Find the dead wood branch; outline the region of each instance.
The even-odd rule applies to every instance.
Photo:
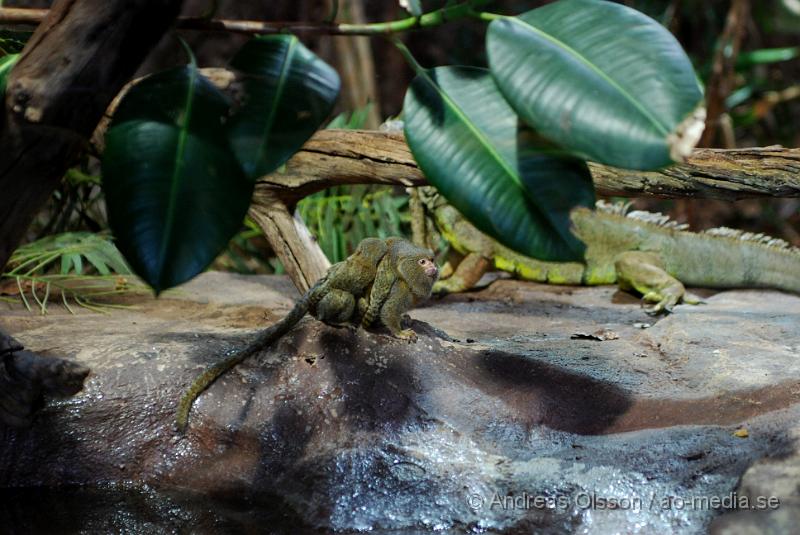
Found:
[[[644,172],[619,169],[591,163],[590,166],[598,193],[605,195],[710,198],[728,200],[757,197],[800,197],[800,149],[786,149],[777,147],[727,150],[717,149],[697,149],[686,163],[674,165],[657,171]],[[300,151],[290,159],[284,172],[274,173],[259,180],[259,187],[273,188],[279,197],[290,204],[309,194],[339,184],[380,184],[410,186],[424,185],[426,181],[415,163],[402,135],[371,131],[341,130],[322,130],[313,136]]]
[[[732,201],[746,198],[769,197],[800,197],[800,149],[790,149],[775,147],[735,149],[696,149],[686,163],[678,164],[656,171],[644,172],[618,169],[589,163],[598,192],[607,195],[638,196],[648,195],[667,198],[706,198]]]

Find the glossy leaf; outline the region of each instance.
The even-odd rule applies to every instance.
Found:
[[[543,260],[581,260],[585,246],[569,232],[569,212],[575,205],[593,206],[594,194],[591,176],[584,162],[563,154],[519,122],[517,115],[503,98],[487,70],[467,67],[442,67],[420,73],[413,81],[405,97],[404,109],[406,138],[416,160],[428,179],[445,198],[481,230],[521,253]]]
[[[520,116],[541,134],[578,155],[601,163],[635,169],[649,169],[664,166],[689,154],[699,138],[704,124],[703,95],[690,62],[677,40],[657,22],[624,5],[598,0],[561,0],[513,17],[503,17],[490,23],[487,38],[487,51],[491,70],[501,91]]]
[[[191,65],[156,74],[133,86],[120,103],[106,137],[106,148],[102,158],[103,182],[111,225],[119,247],[135,271],[158,292],[184,282],[204,270],[241,226],[251,199],[253,182],[246,179],[228,146],[222,124],[230,108],[226,98]]]
[[[231,145],[247,176],[254,179],[274,171],[301,147],[329,116],[339,92],[340,82],[337,72],[311,52],[294,35],[276,35],[254,38],[245,44],[230,64],[241,73],[244,86],[242,102],[231,118],[229,126]]]
[[[0,57],[0,96],[4,96],[8,77],[12,69],[19,57],[19,54],[11,54]]]

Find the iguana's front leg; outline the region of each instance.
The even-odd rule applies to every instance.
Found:
[[[475,253],[470,253],[462,259],[452,275],[445,279],[437,281],[434,285],[432,292],[435,294],[441,294],[462,292],[473,288],[483,276],[491,267],[491,262],[481,254]]]
[[[689,304],[699,304],[703,300],[686,291],[683,284],[666,272],[663,263],[657,254],[637,251],[628,251],[620,254],[615,261],[615,266],[619,287],[624,290],[635,290],[642,294],[644,301],[656,304],[646,310],[650,314],[657,314],[663,312],[671,312],[672,308],[680,301]]]
[[[452,246],[448,246],[446,253],[444,256],[444,263],[440,269],[440,281],[452,277],[456,269],[464,259],[466,256],[455,250]]]

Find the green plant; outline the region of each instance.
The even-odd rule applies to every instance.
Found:
[[[593,188],[584,160],[640,169],[665,165],[690,151],[702,121],[702,94],[690,64],[676,40],[655,21],[623,5],[595,0],[561,0],[513,17],[483,12],[484,0],[464,0],[424,13],[420,2],[409,3],[410,18],[363,25],[327,23],[317,26],[320,32],[363,35],[392,35],[399,31],[438,26],[460,18],[489,22],[486,46],[489,70],[448,66],[425,70],[401,44],[400,49],[418,74],[405,99],[405,135],[418,162],[430,181],[478,227],[523,253],[551,260],[581,259],[583,247],[566,229],[570,209],[593,201]],[[235,56],[230,65],[240,74],[241,91],[234,103],[202,76],[191,58],[187,66],[152,75],[131,88],[121,102],[107,134],[102,174],[111,224],[119,246],[134,268],[157,292],[183,282],[203,270],[241,227],[255,179],[280,167],[327,118],[339,91],[339,76],[289,33],[252,38]],[[347,201],[353,225],[374,223],[375,215],[357,214],[367,190]],[[334,202],[317,200],[316,213],[327,214]],[[343,246],[330,239],[329,253],[339,255]],[[279,24],[274,31],[287,32],[293,25]]]
[[[32,32],[16,31],[4,29],[0,29],[0,96],[5,92],[6,81],[12,67],[14,66],[25,43],[30,36]]]
[[[409,220],[407,196],[396,196],[391,187],[348,186],[338,186],[309,196],[299,203],[297,209],[329,260],[334,263],[343,260],[353,252],[357,244],[366,237],[406,236],[406,227]]]
[[[108,235],[83,232],[71,232],[49,236],[22,246],[15,251],[7,266],[8,270],[0,276],[0,295],[5,295],[5,300],[21,300],[28,310],[33,310],[33,302],[43,315],[47,312],[48,304],[59,300],[69,312],[74,313],[70,303],[95,311],[102,312],[104,308],[119,306],[103,301],[109,297],[145,291],[144,286],[130,280],[132,273],[124,259]]]
[[[406,227],[409,220],[407,196],[397,195],[394,187],[358,185],[357,186],[337,186],[311,195],[301,200],[297,206],[297,211],[318,241],[321,248],[332,263],[342,261],[354,251],[357,244],[366,237],[385,237],[406,235]],[[359,129],[363,127],[370,110],[370,104],[350,113],[344,112],[335,117],[325,128]]]
[[[334,263],[342,260],[351,254],[362,239],[371,236],[386,237],[404,235],[404,225],[408,222],[407,199],[403,196],[395,196],[394,188],[356,185],[335,187],[315,193],[301,200],[296,207],[298,213],[318,241],[319,245],[330,261]],[[283,267],[277,258],[264,258],[265,242],[262,231],[251,219],[245,218],[244,228],[232,238],[223,254],[215,260],[214,267],[250,274],[257,273],[283,273]],[[342,112],[329,122],[325,128],[362,129],[371,108],[369,104],[350,113]]]
[[[622,5],[590,0],[561,0],[512,18],[482,13],[481,18],[489,21],[486,46],[490,69],[451,67],[423,68],[398,44],[418,74],[405,96],[406,140],[429,181],[478,228],[519,252],[544,260],[577,260],[583,257],[584,246],[569,231],[569,212],[576,206],[592,206],[594,198],[591,176],[584,160],[637,169],[657,168],[685,156],[696,144],[704,123],[701,90],[689,61],[672,35],[652,19]]]
[[[270,252],[268,244],[260,227],[250,218],[246,217],[242,228],[229,242],[224,252],[215,259],[211,269],[237,272],[243,274],[282,274],[285,270],[278,258],[267,256]]]
[[[33,240],[53,234],[59,234],[67,232],[82,231],[99,232],[108,228],[103,200],[103,195],[100,185],[100,177],[88,173],[78,167],[68,170],[60,183],[54,191],[47,205],[37,216],[31,225],[29,233]]]

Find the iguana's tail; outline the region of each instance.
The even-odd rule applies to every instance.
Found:
[[[675,243],[678,249],[664,254],[666,264],[674,264],[672,270],[678,279],[688,285],[721,288],[770,288],[800,294],[800,250],[778,240],[728,229],[715,229],[698,234],[682,233]]]
[[[309,308],[319,300],[320,294],[319,290],[325,279],[325,277],[312,287],[304,296],[300,298],[290,312],[281,320],[260,332],[256,338],[244,348],[222,361],[212,366],[195,379],[182,397],[178,405],[176,417],[176,425],[179,432],[184,432],[188,424],[188,418],[193,403],[199,395],[224,373],[254,354],[262,350],[288,332],[294,325],[298,323],[309,310]]]

